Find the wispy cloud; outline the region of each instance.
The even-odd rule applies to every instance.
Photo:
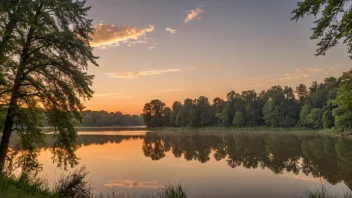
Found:
[[[172,34],[176,34],[177,31],[175,29],[169,28],[165,28],[165,31],[171,33]]]
[[[186,67],[186,69],[197,69],[197,67],[195,66],[190,66]]]
[[[155,46],[150,46],[149,45],[148,50],[152,50],[156,48]]]
[[[194,9],[192,9],[187,11],[187,15],[185,19],[184,18],[184,22],[188,23],[189,22],[197,18],[199,18],[199,15],[204,12],[204,9],[198,8]]]
[[[277,80],[291,80],[295,79],[304,78],[312,75],[312,74],[321,72],[333,69],[340,67],[343,67],[343,65],[339,64],[341,65],[334,65],[325,67],[317,68],[299,68],[294,70],[294,72],[286,74],[283,74],[285,75]]]
[[[131,188],[145,188],[143,189],[150,188],[159,188],[161,185],[157,182],[151,182],[141,181],[123,180],[110,180],[112,181],[108,181],[105,185],[104,183],[105,186],[113,188],[114,187]]]
[[[143,37],[148,33],[154,31],[155,27],[155,26],[151,25],[150,24],[148,28],[139,28],[130,26],[116,27],[114,25],[110,24],[99,24],[95,29],[94,35],[92,35],[92,41],[90,42],[91,46],[95,47],[99,47],[103,48],[107,46],[119,46],[121,42],[126,44],[130,46],[134,44],[145,43],[147,42],[139,39]]]
[[[159,75],[165,73],[179,72],[182,71],[180,68],[174,68],[172,69],[167,69],[153,70],[137,71],[133,72],[115,73],[106,73],[106,75],[110,78],[114,78],[131,79],[135,79],[140,77],[141,76]]]
[[[278,79],[281,80],[291,80],[295,79],[304,78],[310,76],[310,74],[306,72],[308,71],[304,69],[295,69],[295,72],[286,74],[283,75],[285,76]]]
[[[99,98],[131,98],[134,96],[126,95],[123,93],[96,93],[95,92],[94,97]]]

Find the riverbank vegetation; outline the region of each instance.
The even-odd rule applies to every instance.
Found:
[[[259,93],[253,90],[243,91],[239,93],[232,91],[227,94],[225,99],[217,97],[211,103],[207,97],[201,96],[196,99],[186,98],[183,103],[175,101],[170,109],[165,103],[159,100],[153,100],[145,105],[143,111],[144,122],[149,128],[162,127],[191,128],[214,127],[220,127],[255,128],[265,126],[273,128],[306,128],[315,130],[328,129],[334,128],[341,132],[352,130],[352,108],[350,96],[352,69],[338,78],[333,77],[329,77],[320,83],[316,81],[312,83],[310,88],[303,84],[298,85],[295,89],[287,86],[283,87],[279,85],[270,88]]]

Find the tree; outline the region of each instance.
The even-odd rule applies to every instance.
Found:
[[[334,124],[334,118],[332,113],[331,110],[326,110],[323,114],[322,120],[323,124],[323,128],[331,128]]]
[[[309,95],[306,85],[302,84],[300,84],[300,85],[296,87],[296,91],[295,91],[298,96],[301,103],[304,103],[305,100],[308,96]]]
[[[163,116],[165,105],[167,105],[163,102],[159,100],[152,100],[151,102],[147,103],[144,105],[143,114],[144,122],[147,126],[148,127],[153,127],[151,128],[158,127],[162,127],[164,122],[164,114]]]
[[[352,37],[351,33],[352,29],[350,22],[352,19],[352,12],[349,0],[320,1],[304,0],[299,2],[298,3],[298,9],[293,10],[292,14],[295,15],[290,19],[298,21],[301,17],[302,18],[306,15],[313,15],[316,17],[320,17],[314,22],[316,25],[313,29],[312,27],[313,33],[310,39],[320,39],[317,45],[318,47],[316,55],[325,55],[327,50],[335,46],[341,39],[348,47],[348,53],[352,54]]]
[[[193,100],[189,98],[188,98],[184,100],[183,111],[183,115],[182,126],[188,126],[190,122],[190,118],[189,118],[191,110],[193,106]]]
[[[236,112],[235,116],[233,120],[233,124],[238,127],[239,127],[243,126],[244,122],[244,119],[241,112]]]
[[[176,120],[178,113],[182,107],[182,106],[181,102],[177,101],[175,101],[172,106],[172,111],[170,115],[170,126],[175,126]]]
[[[264,117],[263,118],[266,124],[273,127],[278,127],[283,125],[283,121],[284,121],[279,109],[279,107],[275,106],[275,104],[272,100],[268,100],[263,108],[263,113]]]
[[[224,106],[224,107],[220,113],[218,113],[215,115],[216,117],[217,118],[221,121],[223,126],[225,125],[229,118],[228,106]]]
[[[321,120],[322,114],[322,110],[318,108],[316,108],[311,110],[310,114],[308,114],[306,120],[307,118],[307,124],[311,127],[315,129],[317,129],[321,128],[322,123]]]
[[[312,109],[312,107],[310,103],[306,103],[302,108],[300,112],[300,116],[299,123],[301,126],[308,126],[307,117],[310,113]]]
[[[34,145],[42,141],[43,133],[40,127],[42,114],[37,111],[44,112],[49,124],[54,128],[56,141],[53,151],[55,160],[66,165],[67,159],[71,166],[76,163],[74,142],[76,137],[73,120],[82,121],[80,113],[84,107],[79,98],[91,99],[93,92],[91,88],[93,77],[85,72],[89,63],[97,66],[96,58],[92,53],[92,49],[89,45],[90,36],[93,32],[91,20],[87,18],[87,13],[90,8],[85,6],[85,2],[68,0],[56,1],[43,0],[25,1],[8,1],[18,3],[15,7],[10,3],[1,5],[2,18],[7,24],[1,31],[3,35],[1,42],[12,42],[0,45],[1,70],[6,86],[0,86],[1,97],[6,99],[2,105],[7,108],[7,112],[0,147],[0,168],[3,169],[11,135],[14,130],[20,135],[23,149],[33,152],[37,151]]]
[[[162,114],[163,118],[162,126],[164,127],[165,126],[170,126],[170,119],[171,111],[172,111],[169,107],[165,107],[163,110]]]
[[[182,124],[183,116],[182,118],[183,114],[182,110],[181,108],[178,112],[176,119],[175,125],[176,127],[180,127]]]
[[[340,87],[338,91],[337,98],[334,100],[332,100],[332,103],[338,107],[333,110],[333,114],[335,118],[335,124],[338,130],[340,131],[344,131],[352,128],[352,75],[352,68],[350,71],[346,72],[345,71],[341,77],[342,82]]]

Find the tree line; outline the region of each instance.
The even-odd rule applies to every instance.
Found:
[[[323,82],[319,83],[315,81],[308,87],[302,83],[294,89],[288,86],[283,87],[279,85],[270,88],[259,93],[253,90],[243,91],[239,93],[232,91],[226,94],[226,99],[216,97],[211,104],[207,97],[201,96],[196,99],[186,98],[183,103],[176,101],[172,104],[171,108],[167,107],[165,103],[159,100],[153,100],[144,106],[143,113],[144,123],[149,127],[194,127],[196,128],[210,126],[252,127],[262,126],[279,127],[305,127],[315,129],[322,129],[335,127],[341,131],[351,130],[352,124],[352,70],[345,72],[340,78],[331,77],[325,78]]]
[[[140,126],[144,125],[142,116],[138,115],[123,114],[119,111],[115,112],[99,111],[93,111],[87,110],[82,113],[83,117],[83,121],[80,126],[88,127],[92,127],[113,126]]]

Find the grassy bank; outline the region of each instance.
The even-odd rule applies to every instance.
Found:
[[[45,183],[37,181],[36,181],[31,184],[27,182],[9,178],[5,176],[0,176],[0,198],[38,198],[55,197],[59,197],[54,194],[56,193],[52,193],[45,187]]]

